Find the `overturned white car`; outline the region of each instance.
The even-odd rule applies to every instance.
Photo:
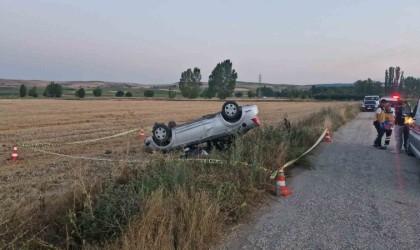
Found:
[[[207,143],[216,147],[236,134],[241,133],[245,133],[254,128],[260,125],[258,114],[258,107],[254,105],[239,106],[236,102],[230,101],[226,101],[222,107],[221,112],[215,114],[204,116],[203,118],[180,125],[176,125],[172,120],[168,125],[156,123],[153,129],[153,135],[146,138],[145,143],[146,147],[153,150],[159,150],[165,152],[172,150],[179,149],[196,145],[203,143]]]

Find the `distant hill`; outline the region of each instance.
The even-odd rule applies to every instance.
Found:
[[[64,87],[77,89],[81,86],[87,88],[85,87],[93,88],[97,87],[114,89],[119,88],[149,88],[153,87],[159,89],[167,89],[171,86],[178,85],[178,82],[171,84],[166,84],[162,85],[154,84],[130,83],[119,82],[101,81],[54,81],[60,84]],[[48,85],[51,81],[43,80],[26,80],[4,79],[0,78],[0,88],[4,87],[13,88],[17,87],[23,84],[30,86],[44,87]],[[327,83],[315,84],[303,85],[283,84],[265,83],[261,83],[261,85],[273,88],[275,90],[281,90],[287,87],[293,87],[305,89],[309,88],[313,85],[318,86],[330,87],[349,86],[353,86],[353,83]],[[251,90],[255,91],[260,85],[258,82],[237,81],[235,91],[246,91]],[[208,82],[203,82],[203,88],[208,86]]]
[[[355,85],[352,83],[323,83],[321,84],[312,84],[316,86],[331,87],[350,87]]]
[[[93,87],[110,88],[122,88],[149,87],[153,85],[149,84],[126,83],[118,82],[96,81],[54,81],[55,83],[59,83],[64,87],[73,88],[86,87],[95,88]],[[17,87],[23,84],[30,86],[44,87],[48,85],[51,81],[41,80],[24,80],[4,79],[0,78],[0,87]]]
[[[237,81],[236,84],[235,91],[246,91],[250,90],[255,91],[260,85],[258,82],[257,82]],[[287,87],[295,86],[296,87],[307,87],[305,86],[295,85],[287,84],[283,84],[265,83],[261,83],[261,87],[262,86],[270,87],[275,90],[281,90]],[[202,88],[204,88],[208,87],[208,82],[202,82],[203,84]],[[178,85],[179,83],[177,82],[175,83],[172,84],[174,85]]]

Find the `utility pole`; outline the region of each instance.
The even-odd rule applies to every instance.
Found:
[[[261,81],[262,77],[260,72],[259,77],[259,90],[258,97],[261,98],[262,98],[262,90]]]

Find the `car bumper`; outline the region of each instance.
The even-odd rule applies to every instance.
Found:
[[[367,106],[363,108],[366,110],[371,110],[371,111],[375,110],[375,107],[373,106]]]

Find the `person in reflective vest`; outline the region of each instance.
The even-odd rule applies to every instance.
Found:
[[[374,144],[373,146],[379,149],[387,149],[384,147],[382,147],[382,138],[384,134],[384,126],[385,114],[384,109],[387,102],[384,98],[380,102],[380,106],[376,109],[374,119],[373,125],[377,131],[377,136],[374,142]]]

